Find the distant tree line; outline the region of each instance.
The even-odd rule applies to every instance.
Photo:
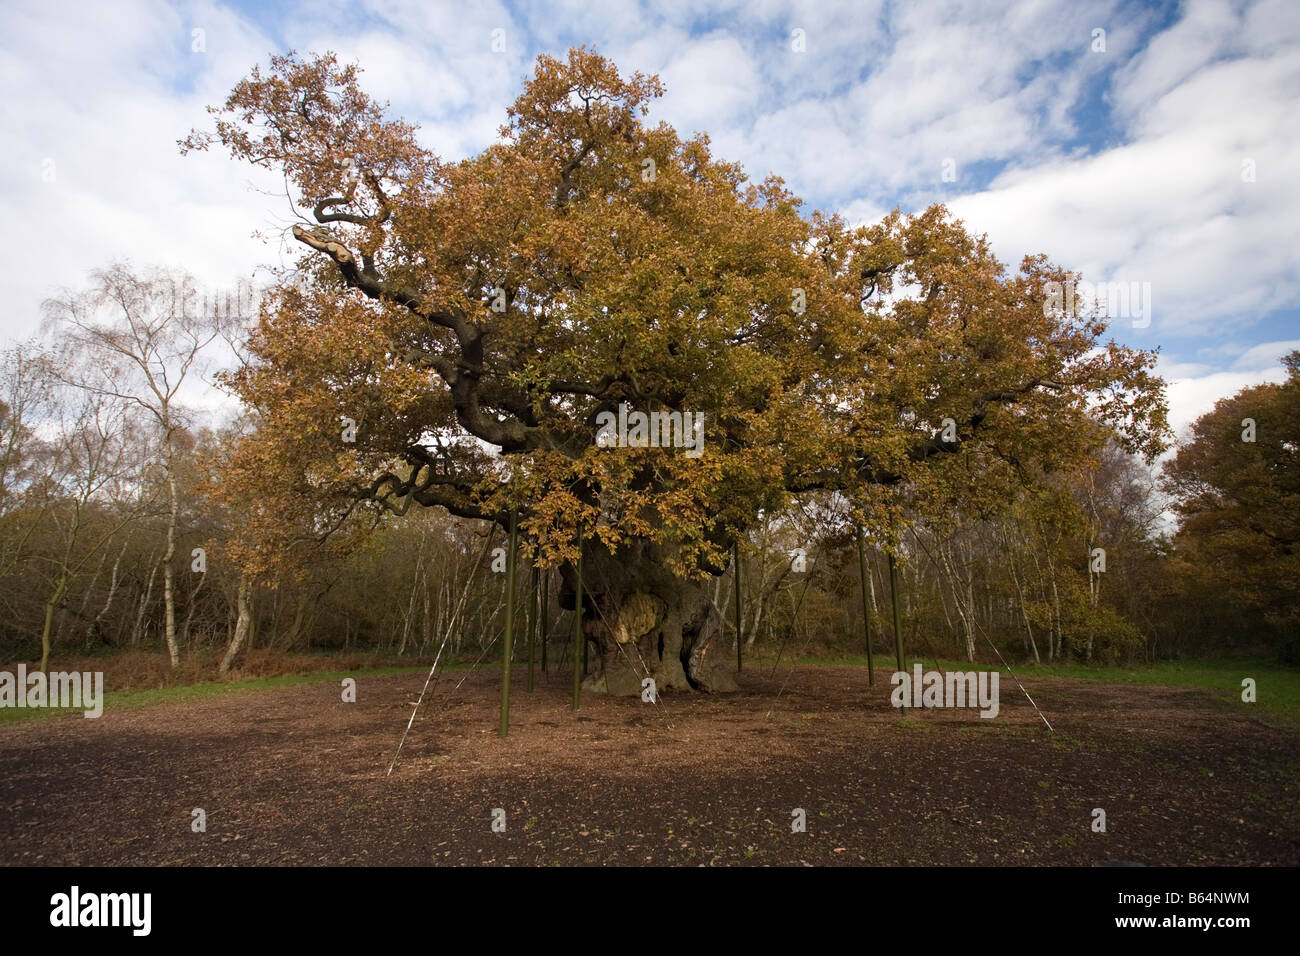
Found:
[[[233,671],[249,647],[289,651],[362,650],[397,656],[430,656],[446,638],[450,654],[470,659],[499,652],[505,589],[498,549],[507,543],[500,523],[454,518],[440,508],[417,508],[400,515],[363,506],[295,514],[297,533],[268,542],[258,529],[270,508],[280,530],[294,502],[265,495],[236,450],[260,425],[251,412],[217,423],[199,410],[214,397],[212,355],[237,364],[247,322],[192,306],[193,279],[177,274],[115,266],[95,275],[89,290],[50,301],[45,339],[11,346],[0,355],[0,656],[35,661],[132,647],[166,654],[174,669],[183,655],[200,655],[206,669]],[[894,644],[887,551],[897,558],[903,636],[909,654],[943,659],[1117,663],[1166,657],[1271,651],[1297,661],[1300,494],[1300,353],[1289,355],[1287,382],[1246,388],[1201,418],[1162,470],[1109,443],[1091,471],[1046,476],[1003,501],[928,519],[906,510],[893,541],[861,540],[834,494],[800,494],[787,509],[769,514],[741,540],[741,634],[746,656],[863,653],[867,634],[887,667]],[[541,575],[554,660],[568,648],[572,613],[561,606],[557,574]],[[733,567],[711,584],[728,638],[735,642]],[[523,574],[516,621],[528,620],[529,576]]]

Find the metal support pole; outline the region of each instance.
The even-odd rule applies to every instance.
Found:
[[[733,543],[733,560],[735,580],[735,587],[737,659],[737,669],[739,673],[742,668],[742,618],[741,595],[741,573],[738,540]]]
[[[582,672],[583,639],[582,616],[583,587],[582,580],[582,537],[580,531],[578,541],[579,553],[575,568],[576,574],[572,657],[573,677],[573,690],[572,709],[576,711],[580,707]]]
[[[537,567],[533,565],[530,576],[530,588],[527,609],[527,656],[528,664],[526,689],[530,694],[534,689],[534,650],[537,619],[538,582],[539,572]]]
[[[541,665],[543,673],[547,673],[548,667],[550,577],[550,568],[542,570],[542,583],[540,596],[541,606],[541,626],[540,630],[541,650]]]
[[[509,730],[509,710],[511,669],[513,649],[516,560],[517,542],[517,513],[511,510],[509,520],[509,541],[506,570],[506,610],[501,689],[499,737],[507,737]]]
[[[899,597],[899,589],[896,558],[892,552],[888,556],[888,564],[890,577],[892,608],[896,647],[897,665],[899,671],[906,671],[904,653],[902,627]]]
[[[865,554],[862,530],[860,526],[857,530],[857,543],[860,574],[863,625],[869,676],[869,686],[874,686],[874,674],[869,619],[868,596],[868,571]]]

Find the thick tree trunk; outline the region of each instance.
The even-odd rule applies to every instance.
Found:
[[[120,566],[131,536],[129,532],[122,548],[113,565],[108,592],[103,606],[87,626],[87,642],[97,633],[101,631],[101,624],[111,607],[118,588]],[[101,642],[110,643],[107,634],[101,633]]]
[[[141,636],[145,617],[152,595],[152,590],[156,576],[158,567],[155,563],[151,568],[151,572],[146,589],[140,603],[132,636],[132,646],[137,646]]]
[[[704,583],[680,579],[667,571],[663,554],[645,542],[612,554],[598,541],[584,541],[583,570],[583,631],[601,652],[583,689],[623,696],[640,696],[644,677],[653,677],[657,692],[676,690],[726,692],[739,690],[728,663],[710,657],[710,648],[721,630],[721,617]],[[561,608],[574,609],[574,568],[564,566],[559,601]]]
[[[168,427],[166,438],[168,444],[165,468],[169,494],[169,515],[166,542],[166,551],[164,557],[165,640],[172,670],[176,671],[179,666],[179,657],[175,625],[174,580],[173,560],[175,553],[175,539],[178,520],[178,496],[173,456],[171,448],[172,436]]]
[[[314,596],[305,590],[296,600],[293,620],[284,635],[274,642],[281,650],[287,652],[295,649],[304,636],[309,635],[316,616],[316,609],[324,593]],[[347,646],[350,625],[350,621],[345,623],[345,650]]]
[[[45,604],[41,644],[42,642],[42,654],[39,668],[42,674],[46,674],[48,670],[48,664],[51,651],[51,630],[54,614],[59,602],[62,598],[67,582],[66,576],[59,581],[59,583]]]
[[[219,666],[219,675],[224,676],[228,673],[233,662],[237,656],[249,632],[251,612],[249,596],[250,588],[250,581],[245,575],[240,581],[237,599],[237,619],[234,632],[225,654]]]

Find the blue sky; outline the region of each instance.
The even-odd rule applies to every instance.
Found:
[[[6,87],[0,181],[11,231],[9,301],[0,333],[11,339],[35,332],[41,299],[114,259],[183,266],[211,288],[230,288],[259,265],[288,255],[280,233],[289,221],[279,183],[220,156],[179,157],[174,142],[208,120],[203,110],[272,50],[332,51],[361,63],[365,88],[421,127],[425,142],[447,159],[473,154],[492,141],[535,56],[584,43],[613,58],[624,72],[658,73],[668,89],[650,117],[711,134],[716,154],[741,162],[756,179],[775,171],[813,208],[838,211],[856,223],[943,200],[1010,265],[1039,250],[1096,280],[1150,282],[1152,308],[1149,326],[1117,318],[1112,333],[1126,344],[1160,348],[1177,425],[1245,385],[1283,377],[1279,357],[1300,344],[1300,267],[1296,254],[1300,204],[1300,4],[1292,0],[1140,3],[1097,0],[1074,2],[731,2],[434,2],[321,0],[310,3],[117,2],[97,5],[22,0],[6,5],[7,30],[0,38],[0,74]]]

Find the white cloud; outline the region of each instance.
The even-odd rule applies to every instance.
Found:
[[[1167,395],[1170,407],[1170,423],[1179,437],[1184,437],[1190,424],[1213,408],[1218,401],[1245,388],[1268,382],[1282,382],[1288,376],[1280,361],[1282,356],[1300,347],[1300,339],[1259,344],[1249,349],[1234,361],[1231,369],[1224,371],[1212,371],[1205,364],[1160,361],[1156,369],[1168,382]]]
[[[716,128],[716,124],[736,120],[737,114],[752,110],[756,104],[755,93],[760,92],[760,77],[754,61],[736,37],[718,32],[696,39],[677,53],[659,73],[668,93],[656,109],[684,135]],[[708,91],[707,97],[701,95],[701,91]]]
[[[1218,2],[1193,2],[1185,5],[1181,20],[1157,36],[1135,57],[1131,66],[1120,78],[1115,97],[1117,109],[1131,117],[1139,114],[1227,50],[1241,25],[1240,14],[1229,4]]]
[[[274,194],[283,184],[215,152],[180,158],[174,144],[271,49],[332,50],[362,63],[364,88],[422,127],[424,142],[448,159],[471,155],[493,140],[538,51],[562,56],[569,44],[587,43],[612,56],[623,71],[660,72],[669,90],[650,117],[709,131],[717,156],[742,162],[756,179],[775,171],[798,193],[859,223],[963,189],[977,163],[1008,164],[987,190],[950,199],[950,206],[1008,260],[1040,250],[1091,278],[1150,280],[1155,304],[1151,341],[1186,343],[1181,354],[1166,354],[1183,420],[1215,395],[1279,372],[1277,343],[1255,344],[1249,323],[1300,301],[1293,223],[1300,221],[1300,127],[1292,118],[1300,93],[1300,7],[1290,0],[1185,4],[1170,27],[1138,49],[1159,12],[1117,0],[892,4],[846,0],[681,0],[458,4],[420,0],[322,0],[260,13],[284,35],[272,37],[232,8],[207,0],[103,6],[24,0],[8,5],[0,50],[0,78],[15,92],[2,106],[7,149],[0,157],[0,181],[9,221],[22,224],[22,240],[11,243],[8,336],[32,332],[41,298],[115,258],[183,266],[209,285],[225,286],[285,254],[277,240],[292,211]],[[1106,76],[1121,141],[1091,156],[1067,146],[1079,132],[1081,100]],[[1093,27],[1107,29],[1107,53],[1089,51]],[[957,165],[957,184],[939,181],[945,157]],[[793,52],[789,34],[804,29],[808,52]],[[492,30],[504,30],[506,53],[491,51]],[[189,50],[195,28],[204,29],[205,53]],[[55,161],[56,182],[41,182],[45,159]],[[1242,182],[1242,162],[1255,162],[1256,182]],[[248,237],[259,227],[273,236],[269,247]]]
[[[270,44],[232,12],[205,4],[182,9],[142,3],[131,8],[35,3],[12,9],[0,54],[0,69],[10,89],[28,91],[28,96],[10,98],[4,121],[9,148],[0,157],[0,180],[8,221],[21,224],[22,241],[9,246],[10,287],[4,334],[19,339],[37,330],[40,301],[62,288],[82,286],[88,272],[116,259],[186,268],[206,285],[229,287],[268,257],[265,248],[248,236],[283,211],[247,189],[250,181],[270,190],[277,182],[211,154],[181,158],[176,142],[194,126],[206,125],[205,105],[220,97]],[[204,52],[192,52],[192,29],[203,29]],[[191,93],[175,93],[176,84],[193,86]],[[52,167],[53,182],[41,174]]]
[[[1151,281],[1156,305],[1154,325],[1160,334],[1201,334],[1212,326],[1243,326],[1300,299],[1300,269],[1293,254],[1295,222],[1300,218],[1300,194],[1289,172],[1300,164],[1300,127],[1291,119],[1300,89],[1300,50],[1268,56],[1215,63],[1168,90],[1136,119],[1131,142],[1089,158],[1054,160],[1004,173],[984,192],[959,198],[950,205],[975,231],[986,231],[1003,257],[1015,261],[1024,253],[1041,251],[1092,278]],[[1243,159],[1255,162],[1256,182],[1243,182]]]
[[[1268,370],[1272,372],[1281,367],[1279,363],[1280,358],[1300,348],[1300,339],[1266,343],[1251,347],[1234,360],[1232,369],[1239,372]]]

